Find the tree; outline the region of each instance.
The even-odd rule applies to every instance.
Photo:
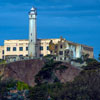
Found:
[[[98,59],[100,62],[100,53]]]
[[[47,89],[45,85],[44,86],[40,85],[41,86],[35,86],[35,87],[30,89],[29,94],[29,96],[30,100],[47,100],[48,94]]]

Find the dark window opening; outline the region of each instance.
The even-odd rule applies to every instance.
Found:
[[[26,47],[26,51],[28,51],[28,47]]]
[[[23,47],[19,47],[19,50],[22,51],[23,51]]]
[[[13,51],[16,51],[16,47],[13,47]]]
[[[19,55],[19,57],[23,57],[23,55]]]
[[[40,50],[43,50],[43,46],[40,46]]]
[[[62,58],[59,59],[62,60]]]
[[[10,47],[7,47],[7,51],[10,51]]]
[[[49,50],[49,46],[47,46],[47,50]]]
[[[43,54],[40,54],[40,57],[43,57]]]
[[[3,49],[2,54],[4,54],[4,50]]]
[[[63,51],[59,51],[59,55],[63,55]]]
[[[60,44],[60,48],[63,48],[62,44],[61,46]]]
[[[55,49],[57,49],[57,46],[55,46]]]
[[[66,60],[66,57],[64,57],[64,60]]]

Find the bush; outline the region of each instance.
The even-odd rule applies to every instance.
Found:
[[[59,62],[55,62],[52,60],[54,59],[50,60],[47,62],[46,62],[44,66],[38,73],[35,77],[35,81],[39,86],[42,82],[42,81],[46,79],[46,80],[51,79],[53,72],[54,71],[56,66],[60,63],[62,62],[57,63]]]
[[[2,64],[6,64],[6,61],[2,59],[0,59],[0,66]]]
[[[0,81],[0,100],[7,100],[8,93],[7,95],[8,91],[9,93],[10,88],[15,88],[16,86],[16,81],[15,81],[11,79],[7,79],[9,80]]]
[[[37,86],[33,87],[31,90],[30,88],[29,95],[30,100],[47,100],[47,97],[48,95],[46,86]]]
[[[85,62],[81,59],[83,58],[79,58],[71,60],[81,64]]]
[[[17,84],[17,90],[21,91],[24,90],[29,90],[30,88],[26,83],[18,81]]]
[[[47,100],[49,95],[51,98],[51,100],[58,100],[59,95],[57,95],[59,92],[59,90],[60,92],[63,86],[63,84],[59,83],[55,83],[53,84],[49,85],[51,84],[41,84],[43,85],[33,87],[29,92],[29,96],[30,100]]]
[[[86,70],[92,70],[99,69],[100,67],[100,63],[96,61],[91,61],[93,62],[89,62],[87,66],[83,66],[83,69]]]

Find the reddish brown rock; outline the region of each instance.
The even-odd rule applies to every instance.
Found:
[[[2,73],[3,70],[3,79],[10,78],[11,78],[22,81],[30,85],[30,86],[34,86],[35,85],[34,78],[35,80],[35,75],[39,72],[44,65],[44,61],[37,59],[33,59],[35,60],[31,60],[21,61],[15,62],[8,64],[4,65],[0,65],[0,72]],[[73,80],[80,72],[80,70],[74,67],[67,63],[62,63],[68,67],[69,68],[63,71],[65,72],[61,73],[59,72],[61,71],[56,71],[55,74],[60,81],[65,83],[65,82],[69,81],[73,81]]]
[[[71,81],[73,81],[76,76],[79,75],[79,74],[81,70],[72,66],[68,63],[64,63],[62,64],[68,67],[68,68],[61,73],[60,73],[59,69],[58,71],[55,72],[57,73],[55,73],[59,80],[63,83]]]

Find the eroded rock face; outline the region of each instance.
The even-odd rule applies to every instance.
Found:
[[[56,73],[55,73],[59,80],[63,83],[69,82],[73,81],[76,76],[78,76],[81,70],[76,68],[72,66],[68,63],[64,63],[62,64],[68,67],[68,68],[61,73],[59,72],[61,71],[56,71]]]
[[[30,85],[30,86],[34,86],[35,84],[34,79],[35,81],[35,75],[38,74],[38,73],[44,65],[45,64],[44,61],[37,59],[33,59],[35,60],[20,61],[4,65],[0,65],[0,71],[2,76],[3,74],[3,79],[10,78],[11,78],[22,81]],[[72,81],[73,81],[73,80],[80,72],[80,70],[74,67],[67,63],[62,63],[68,67],[67,69],[62,72],[64,73],[60,73],[60,72],[59,70],[55,72],[55,74],[60,81],[66,83],[64,82]]]
[[[34,78],[34,77],[40,70],[44,65],[44,62],[41,60],[36,60],[38,59],[34,60],[20,61],[16,62],[5,65],[0,66],[1,70],[3,67],[4,69],[3,77],[4,75],[3,79],[10,78],[16,79],[22,81],[23,81],[31,86],[34,86],[35,85]]]

